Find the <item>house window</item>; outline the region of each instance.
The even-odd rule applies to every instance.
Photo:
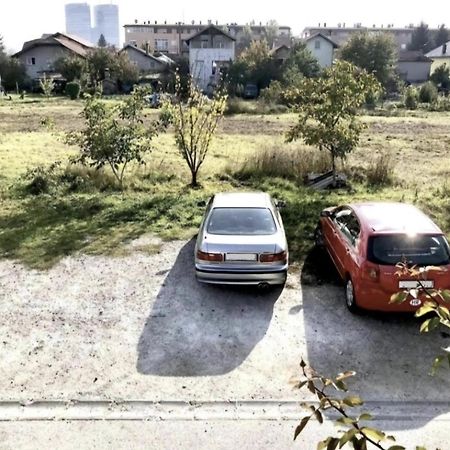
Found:
[[[157,51],[168,51],[168,39],[155,39],[155,47]]]
[[[315,40],[315,49],[320,50],[321,46],[321,44],[320,40]]]
[[[28,57],[26,60],[26,64],[29,65],[34,65],[36,64],[36,60],[35,57]]]

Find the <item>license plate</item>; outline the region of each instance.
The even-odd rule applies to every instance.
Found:
[[[245,254],[231,253],[227,253],[225,259],[229,261],[256,261],[257,259],[257,255],[255,254]]]
[[[412,281],[399,281],[399,288],[404,289],[415,289],[420,287],[418,286],[420,286],[418,281]],[[422,280],[421,283],[422,286],[427,289],[434,288],[434,281],[432,280]]]

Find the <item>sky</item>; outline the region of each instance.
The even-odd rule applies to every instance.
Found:
[[[119,5],[119,25],[134,23],[135,18],[142,21],[175,22],[181,21],[189,23],[193,20],[206,23],[209,19],[221,23],[246,23],[253,20],[257,23],[274,19],[281,25],[290,26],[294,35],[300,35],[305,26],[314,26],[325,23],[329,26],[346,23],[347,27],[359,22],[366,26],[391,24],[402,27],[412,23],[417,24],[422,20],[434,28],[443,23],[450,27],[450,2],[446,0],[435,0],[427,7],[424,3],[413,0],[379,0],[372,2],[361,0],[320,0],[316,2],[297,0],[279,0],[275,2],[232,0],[221,1],[171,0],[164,2],[137,0],[118,0],[111,2]],[[1,0],[0,13],[0,35],[3,35],[5,47],[10,51],[17,51],[21,49],[23,42],[40,37],[44,33],[52,33],[65,30],[64,6],[67,0]],[[120,35],[123,42],[124,33],[121,27]],[[112,3],[106,0],[97,3]]]

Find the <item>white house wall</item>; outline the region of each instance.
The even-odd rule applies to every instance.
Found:
[[[312,54],[317,60],[321,68],[326,68],[331,66],[333,62],[334,53],[334,49],[332,44],[329,41],[319,36],[308,41],[307,41],[306,45]],[[320,41],[320,47],[318,50],[316,47],[316,41]]]
[[[24,65],[28,76],[32,79],[36,79],[42,77],[42,72],[48,71],[53,69],[53,64],[58,59],[69,55],[72,53],[62,47],[51,45],[46,46],[44,45],[41,46],[37,46],[24,51],[18,58]],[[33,57],[35,61],[35,64],[30,63]]]
[[[207,48],[203,49],[199,48],[191,48],[189,54],[190,73],[198,85],[200,89],[205,90],[209,82],[212,75],[213,67],[213,62],[228,62],[234,60],[234,44],[231,48]]]

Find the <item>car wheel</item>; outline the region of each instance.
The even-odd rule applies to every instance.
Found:
[[[320,225],[321,224],[318,224],[314,232],[314,240],[315,246],[320,248],[324,246],[324,239],[322,229]]]
[[[357,305],[354,289],[353,283],[351,279],[352,278],[348,278],[345,285],[345,295],[346,305],[350,312],[354,314],[358,313],[359,312],[359,308]]]

